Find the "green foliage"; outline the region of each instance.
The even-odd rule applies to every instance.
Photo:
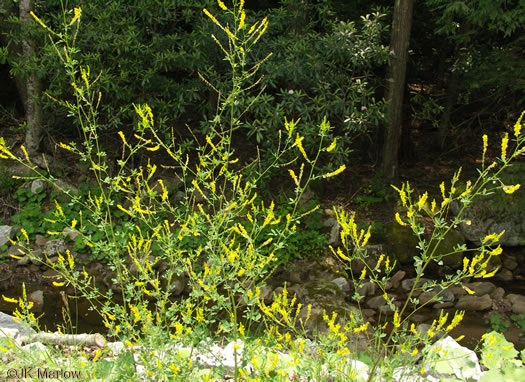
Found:
[[[502,121],[515,118],[514,114],[521,108],[525,99],[525,88],[522,81],[514,80],[520,77],[519,68],[523,60],[522,54],[524,38],[521,32],[525,25],[525,4],[521,1],[509,2],[505,0],[483,1],[474,1],[426,0],[429,10],[429,17],[433,19],[434,31],[429,45],[436,49],[437,59],[446,65],[449,73],[457,73],[459,82],[458,87],[459,95],[456,106],[462,106],[461,121],[469,120],[469,124],[475,121],[476,125],[482,124],[490,128],[501,126]],[[415,38],[419,37],[416,30]],[[423,32],[420,36],[426,36]]]
[[[29,236],[34,239],[36,234],[42,234],[46,235],[48,231],[52,231],[57,228],[54,223],[50,222],[53,218],[53,211],[46,211],[43,206],[44,202],[48,195],[44,188],[38,188],[34,194],[29,188],[20,188],[14,193],[13,197],[19,204],[20,208],[20,212],[12,218],[13,223],[17,224],[24,228]]]
[[[510,315],[510,318],[514,324],[515,325],[520,329],[521,329],[520,337],[524,337],[525,335],[525,314],[523,313],[519,313],[521,314],[514,314]]]
[[[132,352],[126,351],[118,354],[118,356],[111,360],[104,360],[94,363],[94,378],[100,378],[106,381],[111,381],[132,380],[136,373],[135,364]]]
[[[278,145],[278,137],[274,134],[284,117],[301,118],[300,132],[305,138],[304,145],[307,153],[315,152],[317,121],[320,116],[326,116],[332,123],[334,128],[329,137],[337,137],[339,144],[329,162],[334,168],[347,161],[352,141],[357,135],[366,134],[378,127],[384,119],[385,104],[375,95],[380,83],[373,74],[387,63],[388,52],[382,42],[387,28],[383,22],[383,14],[378,12],[362,17],[360,22],[338,20],[338,6],[325,1],[315,4],[300,4],[295,1],[283,1],[282,7],[274,9],[268,16],[272,23],[271,36],[261,43],[261,52],[272,51],[274,56],[260,67],[264,74],[262,81],[267,91],[255,102],[256,93],[243,98],[243,104],[251,105],[245,124],[248,129],[248,137],[255,137],[262,150],[268,152]],[[264,55],[257,51],[259,59]]]
[[[502,333],[491,332],[483,336],[483,347],[481,351],[481,363],[485,365],[489,370],[483,376],[480,381],[518,381],[525,379],[525,368],[523,362],[515,359],[519,353],[515,350],[514,345],[506,340]]]
[[[498,332],[502,332],[506,331],[509,327],[508,323],[502,320],[501,316],[499,314],[493,313],[494,314],[490,314],[488,320],[485,320],[485,323],[489,325],[489,330],[492,331]]]
[[[388,57],[388,50],[385,45],[387,27],[380,12],[376,11],[358,21],[347,21],[344,14],[340,14],[340,5],[326,0],[315,4],[287,0],[264,11],[272,26],[271,30],[246,58],[248,64],[260,63],[260,88],[247,88],[237,100],[237,110],[242,111],[242,132],[235,144],[244,145],[245,155],[251,160],[255,156],[257,145],[266,166],[271,163],[273,150],[279,145],[278,131],[285,117],[302,120],[296,131],[302,135],[307,153],[315,153],[319,117],[324,116],[333,123],[334,129],[326,139],[338,138],[339,143],[332,156],[321,159],[330,171],[347,161],[352,141],[357,135],[369,133],[383,122],[385,105],[378,95],[382,82],[374,74],[385,67]],[[214,32],[214,26],[206,21],[200,10],[203,6],[212,11],[219,9],[215,0],[198,1],[146,0],[131,3],[96,0],[86,3],[76,0],[67,2],[67,7],[82,5],[82,36],[76,40],[76,25],[66,26],[68,39],[75,40],[75,57],[97,80],[90,85],[105,96],[97,110],[99,128],[113,130],[136,125],[136,116],[132,104],[148,103],[156,113],[156,127],[160,134],[167,137],[173,127],[178,141],[191,142],[188,126],[197,134],[198,121],[202,121],[200,132],[204,136],[210,122],[216,118],[221,96],[216,92],[230,87],[229,69],[218,46],[208,36]],[[69,91],[70,81],[62,74],[54,46],[45,37],[45,31],[35,27],[30,34],[38,47],[39,56],[30,63],[23,61],[14,48],[29,33],[21,29],[17,18],[11,17],[8,36],[11,46],[9,60],[12,75],[24,75],[36,71],[46,80],[48,97],[43,97],[49,125],[63,127],[60,131],[72,133],[65,110],[52,101],[58,99],[72,101]],[[45,0],[38,3],[39,18],[53,29],[63,24],[62,12],[72,17],[72,10],[61,11],[56,1]],[[247,8],[246,15],[258,17],[258,13]],[[225,16],[226,22],[231,22],[231,16]],[[273,56],[266,59],[268,52],[273,52]],[[225,39],[219,35],[219,40],[225,43]],[[79,135],[82,127],[76,125]]]

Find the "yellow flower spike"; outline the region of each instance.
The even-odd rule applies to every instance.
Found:
[[[76,7],[78,8],[74,8],[74,16],[69,24],[69,26],[73,25],[80,17],[82,12],[81,9],[81,8]],[[34,17],[36,17],[35,15]]]
[[[525,111],[523,111],[520,116],[518,120],[516,122],[514,126],[514,134],[517,139],[521,133],[521,129],[522,127],[521,122],[525,114]]]
[[[408,224],[404,222],[403,222],[400,216],[399,212],[398,211],[395,215],[395,219],[399,225],[400,224],[401,226],[405,226]]]
[[[414,356],[418,354],[418,350],[416,349],[414,349],[411,354],[411,356]]]
[[[238,29],[236,30],[240,30],[244,28],[245,26],[245,22],[246,14],[244,10],[242,10],[241,13],[239,23]]]
[[[418,202],[417,201],[417,206],[419,211],[424,208],[425,205],[428,198],[428,194],[426,191],[421,197],[420,195]]]
[[[334,139],[330,145],[326,148],[326,152],[330,152],[334,150],[336,148],[337,142],[337,138],[334,138]]]
[[[466,272],[468,268],[469,263],[469,259],[466,257],[464,257],[463,260],[463,272]]]
[[[346,168],[346,165],[344,164],[339,167],[339,168],[332,172],[326,174],[321,177],[326,178],[332,177],[338,175],[343,172]]]
[[[222,10],[227,11],[228,9],[224,3],[220,0],[217,0],[217,2],[219,6]]]
[[[361,244],[362,247],[366,246],[371,236],[371,226],[369,226],[367,231],[365,235]]]
[[[398,311],[396,310],[394,314],[393,323],[393,325],[397,328],[399,328],[401,325],[401,320]]]
[[[21,228],[20,232],[21,232],[24,237],[24,238],[26,241],[26,243],[29,243],[29,238],[27,232],[24,228]]]
[[[20,147],[24,154],[26,161],[30,162],[30,160],[28,154],[24,145],[20,145],[22,146]]]
[[[388,272],[391,269],[390,264],[390,259],[387,255],[385,263],[385,268]]]
[[[437,330],[441,329],[445,324],[448,318],[448,313],[443,314],[444,312],[445,311],[441,310],[440,315],[438,322]]]
[[[463,286],[463,288],[466,292],[467,291],[468,294],[471,295],[475,294],[475,291],[474,291],[469,288],[465,286]]]
[[[407,205],[407,201],[405,189],[405,184],[403,184],[401,189],[398,188],[393,185],[392,186],[398,193],[401,200],[403,206],[405,206]]]
[[[146,150],[151,151],[157,151],[160,147],[160,145],[156,145],[152,147],[146,147]]]
[[[57,287],[61,287],[65,285],[65,282],[56,282],[54,280],[52,284]]]
[[[489,278],[494,277],[496,273],[500,270],[499,266],[498,268],[494,269],[492,272],[483,274],[482,277],[483,278]]]
[[[344,261],[349,262],[351,259],[345,255],[342,251],[340,247],[338,247],[337,250],[337,255]]]
[[[291,177],[296,185],[297,186],[299,187],[299,181],[294,171],[290,169],[288,171]]]
[[[55,202],[56,208],[60,216],[64,217],[64,215],[63,211],[61,207],[57,201],[56,199]]]
[[[508,145],[509,140],[508,133],[506,133],[502,140],[501,145],[501,158],[502,160],[506,160],[507,151]]]
[[[508,194],[511,194],[518,190],[520,188],[520,184],[516,184],[518,185],[509,186],[505,186],[507,185],[502,186],[503,191]]]
[[[308,161],[309,161],[303,146],[302,143],[302,142],[304,139],[304,137],[303,137],[298,134],[297,133],[295,141],[292,147],[297,146],[299,150],[307,162]]]
[[[483,163],[484,161],[484,160],[488,145],[488,137],[485,133],[482,137],[483,145],[483,155],[482,153]]]
[[[73,269],[74,265],[74,259],[68,248],[66,251],[66,252],[68,260],[68,263],[71,270]]]
[[[442,197],[445,198],[445,185],[444,180],[440,185],[440,189]]]
[[[18,304],[19,300],[17,299],[7,297],[4,295],[2,295],[3,300],[7,302],[12,303]]]
[[[250,28],[248,32],[249,35],[251,35],[255,29],[258,23],[259,22],[257,22],[253,24]],[[286,128],[286,123],[285,126]]]
[[[503,252],[503,248],[502,250],[501,245],[497,245],[499,246],[497,247],[491,251],[490,252],[489,254],[492,256],[498,256]]]

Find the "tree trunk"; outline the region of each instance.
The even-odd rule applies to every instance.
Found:
[[[26,119],[26,124],[25,149],[31,154],[38,152],[42,134],[42,109],[40,101],[41,91],[41,83],[36,73],[29,73],[25,82],[25,92],[20,95],[26,98],[23,101],[25,109]],[[32,0],[19,0],[19,15],[23,28],[28,29],[33,21],[30,13],[33,9],[33,4]],[[25,63],[29,63],[33,61],[35,54],[35,49],[34,42],[28,37],[24,37],[22,41],[22,56]]]
[[[385,138],[383,146],[383,174],[386,185],[396,182],[398,175],[398,156],[400,140],[402,129],[402,114],[406,72],[413,8],[413,0],[396,0],[395,5],[393,19],[391,47],[391,52],[392,56],[387,80],[388,82],[388,89],[387,100],[389,104],[387,112],[387,124],[385,132]]]
[[[439,136],[439,147],[443,149],[449,134],[450,120],[452,112],[457,100],[458,94],[458,90],[459,74],[457,70],[454,70],[450,75],[448,82],[445,105],[441,118],[438,130]]]

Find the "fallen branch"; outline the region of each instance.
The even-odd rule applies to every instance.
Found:
[[[20,338],[21,343],[25,344],[37,342],[40,342],[44,344],[65,345],[95,346],[103,349],[106,345],[106,340],[103,335],[98,333],[92,334],[79,334],[75,335],[69,334],[62,334],[54,333],[40,332],[30,336],[24,336]]]

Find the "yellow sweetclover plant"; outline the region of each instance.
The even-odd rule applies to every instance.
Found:
[[[216,118],[210,123],[207,134],[193,156],[184,155],[174,139],[167,143],[157,134],[153,112],[148,105],[134,105],[139,123],[131,138],[121,131],[116,132],[122,144],[116,171],[111,171],[100,148],[100,139],[97,128],[97,108],[104,98],[97,88],[97,77],[75,60],[75,45],[82,13],[76,8],[70,21],[64,23],[64,33],[56,33],[34,14],[35,20],[46,29],[71,81],[75,102],[59,101],[81,123],[82,144],[71,142],[58,144],[61,148],[77,155],[88,165],[98,188],[83,199],[61,189],[84,211],[88,210],[98,231],[103,233],[103,240],[97,240],[84,229],[86,222],[81,212],[71,221],[67,220],[60,203],[56,202],[55,218],[78,234],[93,253],[104,259],[113,275],[113,289],[105,290],[84,267],[76,263],[71,253],[59,254],[56,264],[46,258],[41,261],[59,273],[61,280],[54,283],[57,288],[73,286],[79,295],[88,299],[101,316],[110,336],[120,339],[130,353],[141,359],[147,378],[188,380],[195,372],[191,359],[171,350],[171,341],[191,346],[207,347],[202,338],[212,337],[212,341],[246,339],[259,330],[265,347],[277,338],[277,346],[295,346],[295,342],[309,317],[311,307],[305,307],[286,297],[286,290],[268,307],[260,297],[262,284],[271,272],[288,237],[293,235],[301,218],[315,210],[299,212],[298,202],[311,180],[335,176],[345,170],[344,166],[328,174],[315,174],[315,166],[321,154],[332,151],[337,142],[326,145],[324,141],[331,128],[325,119],[319,127],[319,149],[313,157],[308,157],[301,143],[303,138],[295,129],[299,121],[284,121],[284,131],[279,132],[280,144],[269,167],[283,166],[281,159],[286,153],[295,153],[295,162],[301,161],[299,174],[289,169],[295,191],[291,212],[283,216],[277,214],[274,203],[261,200],[257,193],[257,182],[270,168],[260,169],[257,161],[241,169],[230,142],[244,111],[236,111],[236,100],[257,83],[256,75],[261,62],[247,68],[246,56],[268,28],[267,18],[249,25],[242,0],[229,7],[218,1],[221,11],[234,20],[234,25],[223,24],[206,8],[203,13],[226,35],[227,44],[212,36],[225,55],[232,72],[231,88],[223,93],[202,77],[218,93],[219,103]],[[131,159],[139,152],[152,152],[163,150],[184,183],[186,197],[174,203],[157,166],[150,161],[144,166],[128,169]],[[20,158],[0,140],[1,157],[19,162],[34,170],[36,177],[53,183],[54,179],[33,165],[23,146]],[[128,230],[116,230],[113,206],[129,217]],[[285,378],[283,369],[291,366],[274,364],[271,368],[265,364],[262,374]],[[174,297],[174,280],[183,277],[190,285],[182,297]],[[326,320],[341,347],[344,337],[334,323],[336,316]],[[237,381],[243,374],[243,364],[235,352],[234,376]],[[17,242],[31,255],[28,236],[22,234]],[[246,351],[259,354],[262,345],[257,341]],[[281,223],[285,221],[284,228],[267,230]],[[171,355],[163,358],[158,353]]]
[[[354,214],[349,215],[344,211],[336,211],[336,216],[341,228],[341,246],[335,249],[331,248],[332,253],[346,265],[357,287],[362,283],[366,276],[380,288],[393,315],[391,322],[377,328],[374,336],[385,337],[384,341],[378,342],[374,357],[375,362],[369,375],[372,380],[379,365],[383,373],[392,365],[404,364],[408,361],[407,352],[413,351],[417,355],[417,346],[429,342],[436,334],[443,335],[456,327],[464,316],[464,311],[456,312],[451,319],[443,312],[433,323],[426,333],[419,333],[413,324],[409,325],[411,316],[424,306],[440,301],[441,291],[424,304],[413,296],[416,291],[444,290],[451,285],[461,285],[464,280],[473,278],[482,279],[493,277],[499,268],[490,269],[489,265],[492,258],[501,254],[502,249],[498,242],[504,232],[496,232],[486,235],[477,248],[456,248],[450,253],[440,253],[437,248],[449,232],[460,224],[477,224],[463,217],[464,210],[478,197],[496,192],[513,193],[520,189],[520,184],[506,185],[501,180],[501,172],[511,165],[512,161],[525,153],[525,138],[522,131],[524,111],[514,126],[514,136],[512,142],[507,133],[502,139],[500,146],[500,155],[490,164],[486,164],[486,154],[488,146],[488,138],[485,134],[482,138],[483,147],[482,164],[478,177],[474,181],[466,180],[464,188],[458,185],[461,173],[461,167],[454,175],[448,187],[444,181],[440,185],[441,200],[429,200],[428,191],[416,196],[408,181],[399,188],[393,186],[399,196],[401,211],[395,213],[395,219],[398,224],[409,227],[418,238],[420,255],[414,258],[414,267],[416,271],[415,281],[405,301],[397,301],[386,292],[386,285],[395,266],[388,256],[382,254],[374,266],[369,263],[366,245],[370,237],[370,227],[366,230],[358,230]],[[439,282],[435,281],[420,282],[430,263],[435,262],[440,266],[445,256],[451,256],[460,252],[473,253],[463,258],[463,267],[455,274],[446,276],[445,280]],[[362,262],[364,267],[361,275],[353,275],[350,261]],[[430,219],[432,226],[430,237],[424,233],[423,218]],[[451,203],[458,203],[458,213],[453,216],[449,215]],[[463,287],[470,295],[475,293],[468,288]],[[360,303],[361,295],[354,298]]]

